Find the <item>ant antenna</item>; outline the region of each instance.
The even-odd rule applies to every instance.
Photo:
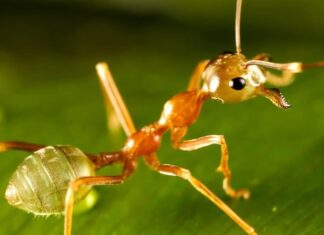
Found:
[[[320,61],[320,62],[309,64],[303,64],[303,69],[306,69],[320,67],[324,67],[324,61]]]
[[[241,14],[242,4],[242,0],[237,0],[236,8],[236,12],[235,29],[235,35],[236,47],[236,51],[239,55],[241,52],[241,47],[240,30]]]
[[[288,71],[293,73],[297,73],[302,71],[304,67],[302,63],[296,62],[282,64],[280,63],[275,63],[266,61],[256,60],[251,60],[246,62],[246,66],[248,66],[255,65],[277,70]],[[316,65],[308,65],[311,66],[316,66],[318,67],[317,63]]]

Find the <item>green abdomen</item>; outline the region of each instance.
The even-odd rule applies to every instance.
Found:
[[[90,161],[86,155],[77,148],[70,146],[49,146],[35,152],[29,156],[20,164],[10,180],[5,196],[9,203],[13,206],[34,214],[41,215],[46,215],[62,213],[64,210],[64,205],[66,193],[70,182],[77,178],[87,176],[95,176],[95,165]],[[80,200],[90,191],[90,187],[85,186],[75,193],[76,200]]]

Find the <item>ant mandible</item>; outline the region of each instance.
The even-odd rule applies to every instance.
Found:
[[[120,151],[108,153],[104,152],[96,155],[84,153],[74,146],[46,146],[21,142],[0,142],[0,151],[7,151],[13,149],[34,152],[22,162],[12,177],[7,188],[5,196],[10,205],[38,215],[65,214],[64,235],[70,235],[72,228],[72,215],[74,203],[81,200],[89,191],[91,186],[120,184],[131,175],[136,168],[138,158],[144,155],[144,160],[149,167],[161,174],[179,177],[187,181],[197,190],[223,211],[248,234],[256,234],[255,230],[242,219],[211,191],[191,174],[189,170],[181,167],[160,163],[156,154],[159,148],[163,134],[169,130],[171,134],[171,140],[174,148],[186,151],[191,151],[215,144],[221,146],[221,156],[220,165],[216,170],[224,174],[223,188],[230,197],[248,199],[249,191],[245,189],[236,190],[231,187],[231,173],[228,163],[228,149],[223,135],[210,135],[190,140],[183,140],[187,132],[188,127],[198,119],[204,101],[212,99],[227,103],[240,102],[258,96],[264,96],[278,107],[286,109],[290,107],[278,89],[269,89],[264,86],[266,82],[275,85],[289,85],[293,80],[293,74],[298,73],[307,68],[324,66],[324,62],[320,62],[306,65],[298,62],[283,64],[274,63],[270,62],[268,56],[264,54],[257,55],[251,60],[247,60],[241,52],[240,37],[240,23],[242,0],[237,0],[235,28],[236,44],[236,53],[222,53],[214,59],[200,62],[197,66],[188,85],[187,91],[177,94],[165,103],[160,119],[154,123],[137,130],[136,129],[106,63],[100,63],[96,66],[107,109],[112,111],[107,117],[109,123],[115,114],[128,137],[124,146]],[[95,176],[95,170],[111,164],[123,164],[123,174],[116,176]],[[275,69],[283,71],[282,75],[274,75],[265,68]]]

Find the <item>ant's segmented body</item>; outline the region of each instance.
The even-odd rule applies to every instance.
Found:
[[[249,61],[241,52],[240,39],[240,20],[242,0],[238,0],[236,15],[236,53],[225,52],[213,59],[200,62],[194,72],[186,91],[176,95],[166,102],[158,121],[139,130],[136,129],[108,68],[106,63],[98,63],[97,69],[107,108],[110,112],[107,118],[110,122],[115,114],[128,137],[124,146],[120,151],[110,153],[86,154],[72,146],[45,146],[20,142],[0,142],[0,151],[15,149],[34,152],[22,162],[10,180],[6,193],[6,198],[11,205],[35,214],[46,215],[61,213],[65,213],[65,220],[64,235],[71,235],[73,203],[80,200],[89,192],[91,186],[121,184],[136,169],[138,157],[143,156],[146,163],[154,170],[162,174],[176,176],[188,181],[192,186],[222,210],[248,234],[256,234],[253,228],[244,221],[212,192],[191,174],[189,170],[180,167],[160,163],[156,154],[160,146],[162,137],[166,131],[170,131],[172,144],[175,148],[186,151],[191,151],[214,144],[221,146],[221,160],[217,170],[224,175],[223,188],[230,197],[237,198],[242,197],[246,199],[250,196],[247,189],[236,190],[231,187],[231,173],[228,163],[228,149],[223,135],[210,135],[190,140],[183,140],[187,132],[188,127],[198,119],[204,101],[212,99],[227,103],[240,102],[258,96],[264,96],[280,108],[289,108],[290,106],[277,89],[269,89],[264,86],[266,82],[275,85],[286,85],[292,82],[293,74],[307,68],[324,66],[324,62],[306,65],[298,62],[283,64],[271,63],[265,54],[261,54]],[[95,170],[114,163],[123,164],[123,174],[116,176],[95,176]],[[281,76],[275,75],[264,69],[266,68],[277,69],[284,72]]]

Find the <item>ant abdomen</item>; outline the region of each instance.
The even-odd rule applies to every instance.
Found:
[[[9,203],[13,206],[31,213],[38,215],[42,215],[59,214],[64,212],[66,193],[70,182],[77,178],[84,176],[95,176],[95,166],[84,153],[77,148],[70,146],[48,146],[35,152],[26,158],[18,167],[14,173],[8,185],[5,196]],[[90,190],[89,186],[84,186],[75,194],[76,200],[81,200]]]

